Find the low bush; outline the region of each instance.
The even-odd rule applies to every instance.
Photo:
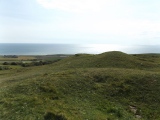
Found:
[[[11,69],[9,67],[5,66],[0,66],[0,70],[6,70]]]

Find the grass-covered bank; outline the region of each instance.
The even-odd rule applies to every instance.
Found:
[[[145,120],[160,119],[160,99],[159,95],[160,87],[160,71],[158,58],[152,58],[153,62],[149,60],[141,60],[142,58],[138,56],[133,56],[118,52],[111,52],[98,55],[76,55],[62,60],[51,65],[25,68],[19,68],[12,70],[1,71],[0,75],[2,79],[0,85],[0,107],[1,111],[0,116],[1,120],[7,120],[14,119],[12,120],[31,119],[50,120],[55,119],[66,120],[82,120],[86,119],[91,120],[113,120],[117,119],[126,120],[143,119]]]

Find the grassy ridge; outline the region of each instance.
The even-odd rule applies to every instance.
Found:
[[[78,54],[74,56],[68,57],[68,58],[63,60],[56,64],[59,66],[70,68],[94,68],[104,68],[108,67],[121,68],[141,69],[148,69],[148,68],[152,69],[159,68],[160,66],[157,62],[152,62],[156,59],[151,60],[153,61],[142,60],[142,58],[140,57],[135,56],[126,54],[121,52],[115,51],[111,52],[108,52],[96,55],[84,54]],[[160,57],[158,57],[158,60],[160,60]]]
[[[15,70],[1,71],[0,76],[2,76],[0,82],[0,108],[2,111],[0,115],[1,120],[19,120],[23,119],[26,120],[30,119],[51,120],[57,119],[62,120],[82,120],[86,119],[91,120],[113,120],[117,119],[122,120],[135,120],[139,118],[146,120],[156,119],[160,119],[160,98],[159,94],[160,88],[160,76],[158,62],[152,62],[148,59],[142,60],[142,56],[134,56],[119,52],[110,52],[97,55],[77,54],[77,55],[69,57],[51,65],[19,69]],[[158,61],[158,58],[155,59],[151,57],[153,61]]]

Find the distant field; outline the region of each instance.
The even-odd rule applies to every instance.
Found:
[[[37,61],[42,60],[47,61],[45,60],[51,61],[59,59],[62,59],[69,56],[70,55],[38,55],[40,56],[34,55],[36,56],[32,55],[33,56],[25,55],[21,55],[19,56],[17,57],[19,58],[5,58],[4,56],[0,56],[0,64],[6,62],[15,62],[22,61],[26,62]]]
[[[21,67],[26,67],[37,66],[49,64],[56,62],[69,56],[70,55],[34,55],[36,56],[30,55],[32,56],[26,55],[21,55],[19,56],[0,56],[0,70],[11,69],[15,69]]]
[[[25,60],[29,60],[36,59],[36,57],[34,56],[18,56],[18,58],[5,58],[4,56],[0,56],[0,61],[6,61],[4,60],[9,61],[14,61]]]

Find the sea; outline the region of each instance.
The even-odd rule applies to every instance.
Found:
[[[99,54],[104,52],[113,51],[120,51],[129,54],[133,54],[152,53],[160,53],[160,45],[125,45],[107,44],[42,44],[24,43],[0,43],[0,55],[46,55],[65,54],[75,54],[80,53],[95,54]]]

